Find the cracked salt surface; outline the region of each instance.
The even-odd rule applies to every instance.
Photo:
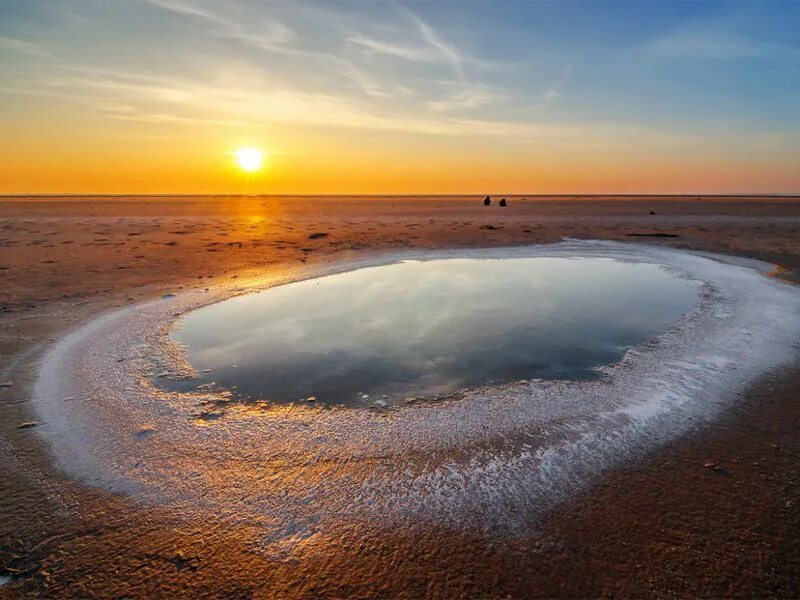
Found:
[[[64,471],[91,484],[130,494],[136,500],[167,505],[172,514],[247,524],[262,530],[260,550],[279,560],[313,546],[321,536],[340,536],[342,531],[426,523],[503,535],[524,531],[534,519],[603,472],[637,458],[719,414],[764,373],[796,360],[800,318],[800,290],[764,276],[770,265],[749,260],[632,244],[569,240],[555,245],[500,249],[393,254],[306,273],[315,276],[406,259],[547,257],[598,257],[663,265],[675,274],[705,283],[699,304],[659,338],[630,350],[619,364],[601,369],[605,377],[590,381],[529,381],[463,391],[456,400],[377,410],[322,409],[312,405],[243,405],[207,388],[195,393],[166,393],[152,386],[151,375],[165,371],[196,375],[168,336],[178,314],[264,285],[180,294],[105,314],[57,342],[44,357],[35,389],[35,403],[55,458]]]

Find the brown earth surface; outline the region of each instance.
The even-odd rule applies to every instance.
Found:
[[[353,259],[384,250],[502,246],[554,242],[564,237],[620,240],[675,246],[752,257],[777,264],[775,274],[794,284],[800,279],[800,198],[746,197],[509,197],[509,207],[483,207],[482,198],[136,197],[0,198],[0,384],[0,411],[0,490],[0,583],[0,596],[19,597],[460,597],[464,596],[519,597],[796,597],[800,592],[800,370],[769,374],[720,421],[671,444],[648,459],[606,475],[577,498],[553,511],[526,539],[469,538],[444,530],[389,531],[350,548],[346,537],[324,554],[326,561],[287,563],[267,559],[244,543],[254,532],[228,529],[211,515],[203,524],[181,522],[158,510],[75,483],[56,471],[34,427],[18,427],[36,419],[28,397],[41,351],[62,332],[108,309],[172,292],[258,274],[301,274],[308,265]]]

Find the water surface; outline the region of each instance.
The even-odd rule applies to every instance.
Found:
[[[202,374],[200,380],[175,384],[178,390],[209,382],[234,390],[238,398],[284,403],[313,401],[318,403],[357,406],[402,402],[405,398],[441,396],[462,388],[534,378],[595,378],[597,366],[617,362],[628,348],[660,334],[697,302],[700,283],[676,277],[657,265],[599,259],[537,258],[500,259],[448,259],[400,262],[294,283],[210,305],[186,315],[172,337],[186,347],[190,363]]]

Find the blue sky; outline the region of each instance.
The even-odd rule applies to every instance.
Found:
[[[637,165],[646,158],[665,167],[654,180],[666,182],[683,157],[709,161],[709,170],[741,175],[742,165],[754,165],[753,177],[736,184],[771,191],[798,191],[800,161],[800,3],[790,2],[548,2],[359,2],[291,3],[221,0],[1,0],[0,9],[0,101],[6,106],[0,127],[27,147],[23,122],[39,140],[48,136],[36,128],[55,127],[58,147],[98,143],[99,132],[108,131],[110,152],[118,152],[114,139],[129,138],[140,153],[143,139],[187,140],[187,127],[203,128],[197,143],[208,144],[209,137],[264,140],[276,155],[299,156],[310,143],[346,155],[366,149],[414,168],[413,148],[465,157],[462,168],[483,151],[492,170],[509,160],[514,163],[513,180],[523,182],[520,152],[534,164],[548,165],[547,156],[557,155],[561,165],[571,153],[588,182],[609,154]],[[320,166],[332,168],[333,159],[325,158]]]

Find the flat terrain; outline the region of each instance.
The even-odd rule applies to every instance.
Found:
[[[177,291],[267,272],[300,274],[308,265],[346,260],[389,249],[483,247],[555,242],[564,237],[619,240],[675,246],[753,257],[777,264],[774,273],[792,283],[800,282],[800,199],[796,198],[692,197],[509,197],[509,207],[482,206],[482,197],[426,198],[192,197],[0,198],[0,384],[0,443],[0,584],[0,596],[103,597],[165,597],[466,596],[779,596],[800,596],[800,372],[800,368],[767,376],[761,385],[748,391],[726,418],[699,434],[674,443],[644,462],[607,475],[578,498],[554,511],[530,537],[510,540],[467,539],[444,530],[388,533],[365,548],[350,547],[345,540],[330,552],[328,561],[291,563],[269,560],[244,543],[254,532],[220,528],[211,514],[206,524],[178,522],[166,514],[72,482],[51,468],[51,459],[33,427],[19,427],[36,419],[28,399],[38,356],[57,335],[107,309]]]

